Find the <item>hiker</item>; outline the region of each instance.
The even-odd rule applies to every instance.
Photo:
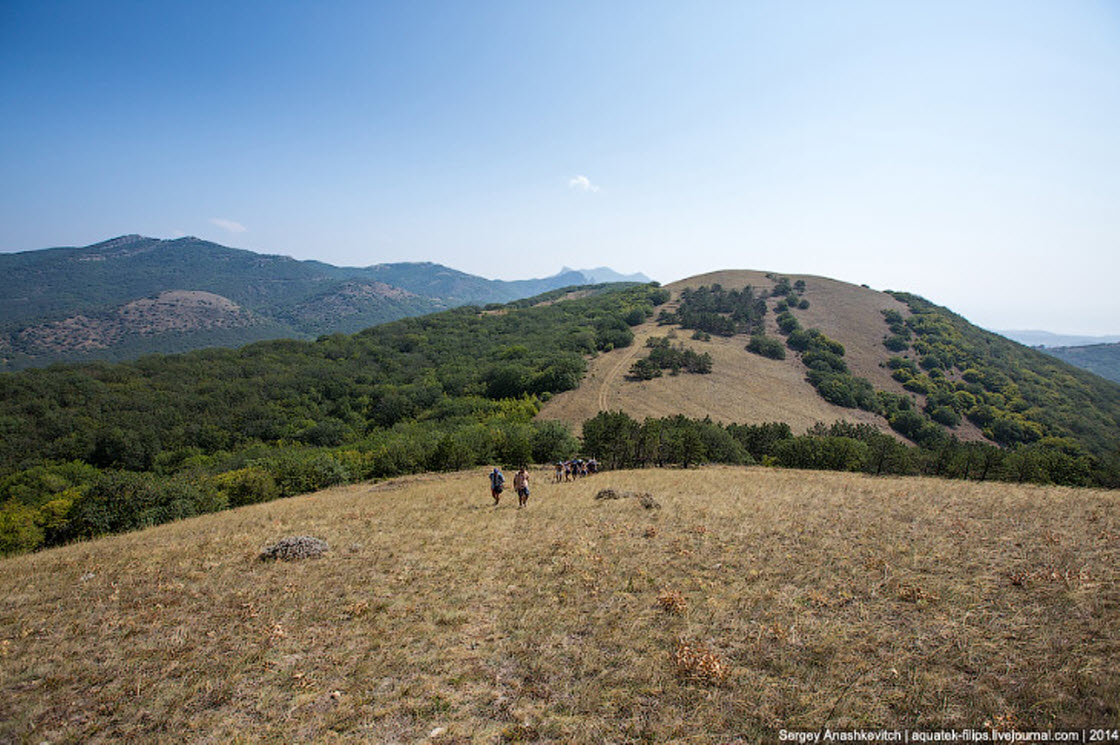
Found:
[[[494,467],[489,477],[491,485],[491,493],[494,500],[494,506],[498,506],[500,500],[500,496],[504,487],[504,477],[498,467]]]
[[[526,506],[530,494],[529,485],[529,475],[523,466],[517,473],[514,478],[514,483],[515,491],[518,497],[519,503],[518,508]]]
[[[557,461],[555,465],[555,483],[560,483],[563,478],[563,461]]]

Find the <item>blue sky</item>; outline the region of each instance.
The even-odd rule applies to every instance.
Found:
[[[873,287],[914,291],[991,329],[1038,328],[1067,333],[1120,333],[1120,45],[1120,3],[1101,1],[844,2],[840,1],[640,2],[70,2],[3,0],[0,14],[0,252],[87,244],[128,232],[167,238],[188,234],[243,248],[350,265],[427,259],[488,277],[511,279],[553,274],[563,265],[640,271],[665,282],[716,269],[741,268],[824,275]]]

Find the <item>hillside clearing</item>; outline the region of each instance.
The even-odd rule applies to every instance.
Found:
[[[0,742],[226,741],[421,742],[440,727],[434,742],[713,742],[774,740],[779,728],[984,727],[986,723],[1035,729],[1120,725],[1120,568],[1120,494],[1108,492],[789,471],[714,467],[605,473],[576,483],[552,485],[539,473],[528,509],[517,510],[511,495],[492,509],[483,470],[340,488],[0,561]],[[291,534],[327,539],[328,554],[301,562],[260,562],[261,548]],[[636,499],[594,500],[607,487],[653,493],[662,509],[645,510]]]

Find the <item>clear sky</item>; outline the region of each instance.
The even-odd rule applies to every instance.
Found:
[[[0,5],[0,252],[88,244],[129,232],[165,238],[194,234],[226,245],[350,265],[428,260],[496,279],[551,275],[564,266],[640,271],[664,283],[715,269],[743,268],[822,275],[879,288],[914,291],[991,329],[1033,328],[1085,334],[1120,333],[1120,4],[1111,0],[952,0],[861,2],[818,0],[492,2],[484,0],[374,2],[1,0]]]

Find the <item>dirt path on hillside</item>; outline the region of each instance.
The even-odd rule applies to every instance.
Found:
[[[645,347],[646,340],[651,336],[651,330],[643,328],[641,332],[635,333],[634,341],[625,351],[618,361],[604,376],[600,383],[597,395],[598,407],[600,411],[609,411],[608,402],[615,387],[621,376],[628,372],[633,363],[635,358]]]

